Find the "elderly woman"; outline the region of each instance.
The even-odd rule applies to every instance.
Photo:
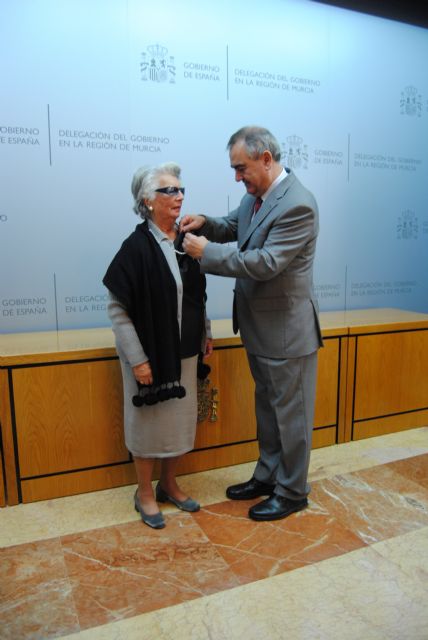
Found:
[[[138,484],[134,499],[135,509],[139,512],[144,523],[154,528],[164,528],[165,522],[157,504],[168,501],[185,511],[197,511],[200,507],[196,501],[183,493],[176,481],[176,468],[182,455],[193,449],[197,419],[197,366],[199,353],[209,355],[213,348],[205,313],[205,278],[200,272],[199,263],[183,252],[177,226],[185,191],[180,182],[180,167],[170,162],[153,168],[140,168],[134,175],[131,188],[134,199],[134,211],[144,219],[123,243],[110,265],[103,280],[110,293],[108,311],[112,324],[123,375],[125,443],[134,460]],[[154,496],[152,486],[154,461],[161,458],[161,474]]]

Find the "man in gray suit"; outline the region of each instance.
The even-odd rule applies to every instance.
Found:
[[[318,315],[318,307],[313,288],[313,265],[318,227],[318,209],[314,197],[299,181],[293,172],[280,166],[280,145],[268,130],[258,127],[244,127],[231,136],[228,145],[231,166],[235,173],[235,179],[244,183],[247,192],[238,208],[225,217],[185,216],[180,227],[186,234],[183,245],[186,252],[200,261],[202,272],[236,278],[233,312],[234,332],[239,329],[254,380],[259,458],[252,477],[249,481],[228,487],[226,493],[229,498],[237,500],[269,496],[249,509],[249,517],[255,520],[277,520],[305,508],[310,487],[307,482],[315,402],[317,351],[322,344]],[[237,240],[237,246],[224,245]]]

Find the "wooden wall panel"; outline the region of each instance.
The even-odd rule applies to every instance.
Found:
[[[318,357],[317,386],[314,423],[315,427],[331,425],[336,425],[338,419],[337,412],[339,374],[339,338],[333,338],[324,340],[324,347],[318,351]]]
[[[18,369],[13,372],[17,436],[21,477],[28,477],[127,461],[130,457],[123,443],[122,388],[120,370],[116,360],[106,361],[75,363]]]
[[[356,367],[354,421],[419,409],[428,408],[428,330],[413,331],[361,336],[357,337]]]
[[[424,410],[397,415],[360,422],[355,422],[353,429],[353,440],[357,440],[415,428],[424,426],[428,426],[428,410]]]
[[[208,469],[219,468],[239,464],[256,460],[258,457],[258,449],[257,442],[248,442],[203,450],[190,452],[184,456],[179,465],[178,470],[178,474],[183,474],[192,473]]]
[[[22,503],[51,499],[64,496],[68,496],[120,486],[132,484],[136,482],[136,477],[133,463],[127,463],[125,464],[112,466],[45,477],[23,480],[21,484],[22,498]]]
[[[327,428],[317,429],[313,429],[312,444],[312,449],[333,445],[337,443],[336,436],[337,430],[335,426]]]
[[[10,400],[10,391],[8,369],[0,369],[0,421],[2,445],[3,449],[4,475],[5,482],[3,486],[7,503],[10,505],[18,504],[19,500],[18,489],[15,451],[12,421],[12,410]]]
[[[22,482],[22,503],[50,499],[131,484],[136,484],[136,477],[133,463],[132,463],[53,476],[29,479]],[[204,470],[239,464],[256,460],[258,456],[257,442],[246,443],[190,452],[183,457],[178,468],[178,475],[188,474]],[[158,480],[160,466],[156,464],[153,478]]]
[[[5,479],[5,475],[2,456],[0,456],[0,507],[4,507],[6,504],[6,498]]]
[[[357,338],[350,336],[347,340],[346,370],[344,370],[345,384],[344,397],[342,398],[343,416],[343,423],[341,415],[341,421],[339,427],[339,443],[350,441],[352,437],[353,411],[354,401],[355,375],[356,339]]]
[[[337,437],[337,443],[342,443],[348,440],[347,435],[347,416],[346,409],[348,380],[348,363],[350,344],[350,339],[347,337],[340,337],[339,372],[339,378],[338,382],[339,386],[338,397]],[[349,416],[349,434],[351,431],[351,416]]]

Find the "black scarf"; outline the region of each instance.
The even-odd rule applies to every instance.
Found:
[[[165,395],[165,388],[179,384],[181,373],[181,365],[180,358],[198,354],[200,350],[203,327],[205,288],[205,277],[200,274],[199,264],[188,256],[179,256],[179,265],[183,283],[183,302],[182,325],[185,339],[180,341],[179,328],[177,317],[177,292],[175,280],[160,246],[149,230],[147,221],[137,225],[135,230],[124,242],[108,268],[103,280],[104,284],[125,307],[132,321],[144,350],[150,362],[153,375],[153,387],[158,388],[163,386],[162,400],[168,397],[181,397],[175,393]]]

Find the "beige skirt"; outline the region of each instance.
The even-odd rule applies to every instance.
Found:
[[[197,356],[181,360],[181,383],[186,390],[186,396],[181,399],[172,399],[149,406],[135,407],[132,402],[132,398],[137,392],[137,384],[129,364],[121,361],[124,389],[124,422],[125,444],[134,457],[149,458],[158,458],[179,456],[193,449],[197,422]]]

